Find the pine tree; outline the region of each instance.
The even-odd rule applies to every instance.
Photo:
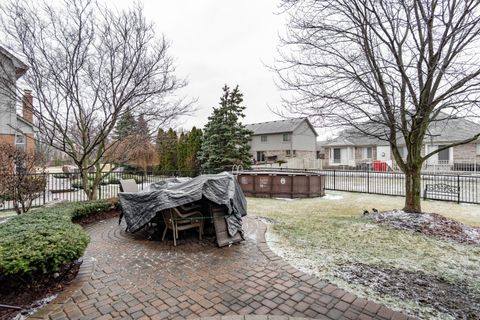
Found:
[[[135,129],[135,133],[140,136],[144,136],[148,138],[150,138],[150,129],[148,124],[143,115],[140,115],[137,120],[136,123]]]
[[[201,148],[202,142],[203,133],[201,129],[198,129],[194,126],[188,135],[187,148],[186,166],[188,171],[194,176],[198,174],[200,170],[200,164],[198,158],[198,154]]]
[[[121,116],[116,125],[113,135],[116,140],[121,140],[135,133],[136,131],[137,126],[137,122],[133,114],[129,111],[127,111]]]
[[[188,175],[187,157],[188,155],[188,139],[189,133],[182,132],[178,140],[176,154],[176,159],[177,167],[181,174],[182,175]]]
[[[204,130],[204,137],[199,155],[199,158],[202,164],[202,169],[207,170],[230,170],[233,165],[240,164],[246,167],[251,166],[251,159],[249,142],[252,132],[246,129],[240,121],[244,116],[245,107],[241,105],[243,101],[243,96],[240,92],[237,85],[232,91],[225,84],[219,107],[214,109]]]
[[[174,172],[177,168],[176,158],[178,140],[176,133],[171,127],[164,136],[164,138],[160,146],[161,146],[159,151],[160,155],[160,168],[162,172],[169,173]]]

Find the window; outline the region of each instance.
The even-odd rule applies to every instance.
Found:
[[[17,134],[16,137],[15,141],[16,147],[17,149],[25,151],[25,135],[21,134]]]
[[[296,156],[296,150],[292,150],[292,155],[295,156]]]
[[[257,159],[255,160],[259,161],[263,161],[261,162],[265,161],[265,152],[263,151],[257,151]]]
[[[373,151],[372,147],[365,147],[363,150],[364,154],[363,155],[364,159],[369,159],[370,161],[373,157]]]
[[[443,150],[438,153],[438,160],[441,161],[448,162],[450,159],[450,149],[448,148]],[[439,149],[444,147],[444,145],[439,145],[438,147]]]
[[[479,142],[476,146],[476,155],[480,155],[480,144]]]
[[[16,144],[25,144],[25,136],[22,134],[17,134],[16,137]]]
[[[286,156],[291,156],[291,150],[286,150]]]
[[[291,141],[291,133],[284,133],[283,136],[283,141],[286,142]]]
[[[267,142],[267,135],[261,135],[261,142]]]
[[[334,163],[341,163],[341,149],[339,148],[334,148],[333,151],[333,157]]]

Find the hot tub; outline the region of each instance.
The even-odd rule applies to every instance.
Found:
[[[243,191],[246,196],[260,197],[291,198],[301,198],[320,197],[325,195],[325,175],[313,172],[279,172],[257,171],[244,171],[237,174],[238,181]]]

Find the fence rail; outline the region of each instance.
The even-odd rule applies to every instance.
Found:
[[[38,207],[48,203],[58,201],[79,202],[88,200],[86,194],[83,189],[82,182],[78,173],[45,173],[46,174],[31,175],[44,177],[46,181],[46,185],[42,192],[37,193],[36,197],[32,203],[32,207]],[[188,172],[180,173],[177,171],[173,172],[166,172],[159,174],[147,174],[135,172],[117,172],[105,173],[97,190],[97,199],[106,199],[116,197],[120,189],[120,179],[134,179],[137,183],[139,190],[145,190],[151,183],[161,181],[176,176],[190,176],[195,174]],[[0,210],[14,210],[13,202],[9,199],[8,195],[0,195]],[[88,175],[89,181],[94,179],[94,173]]]
[[[265,168],[254,171],[273,172],[310,172],[321,173],[325,175],[325,189],[332,190],[396,196],[405,196],[405,178],[403,173],[393,172],[379,172],[348,170]],[[465,203],[480,204],[480,176],[476,175],[442,174],[425,174],[421,174],[421,183],[422,197],[433,200],[452,201],[459,203]],[[45,173],[46,185],[44,190],[38,194],[31,207],[37,207],[55,201],[68,201],[73,202],[86,201],[87,197],[82,188],[80,178],[77,173]],[[135,179],[140,190],[145,190],[151,183],[161,181],[176,176],[194,176],[189,172],[177,172],[165,172],[161,174],[149,174],[126,172],[113,172],[105,175],[97,193],[99,199],[106,199],[117,196],[120,190],[119,179]],[[0,194],[0,210],[10,210],[14,209],[12,200],[2,199]],[[428,186],[429,191],[425,192]]]
[[[405,196],[405,177],[403,173],[390,172],[352,171],[340,170],[317,170],[326,175],[326,190],[332,190],[398,196]],[[422,197],[433,200],[452,201],[459,203],[465,203],[480,204],[480,176],[470,175],[448,174],[424,174],[421,174],[421,183]],[[427,185],[430,186],[427,191]]]

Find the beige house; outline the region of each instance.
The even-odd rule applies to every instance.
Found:
[[[292,119],[249,124],[245,127],[253,132],[250,143],[252,158],[258,163],[272,163],[280,160],[285,161],[296,158],[299,159],[311,160],[316,159],[317,155],[316,139],[318,135],[311,123],[307,118]]]
[[[31,92],[25,89],[22,99],[22,116],[17,113],[18,90],[16,84],[17,80],[24,75],[28,68],[28,66],[6,49],[0,46],[0,143],[7,143],[13,145],[26,151],[33,152],[35,148],[32,104],[33,100]]]
[[[398,170],[389,143],[385,141],[355,133],[351,130],[345,130],[336,138],[322,143],[325,150],[325,167],[334,168],[346,168],[371,169],[372,165],[375,160],[381,161],[387,164],[389,169]],[[430,157],[424,164],[424,170],[443,171],[480,171],[480,140],[470,143],[446,149]],[[424,155],[443,146],[468,139],[476,134],[480,133],[480,125],[474,122],[464,119],[453,119],[438,122],[431,124],[422,148],[422,154]],[[400,147],[400,152],[404,158],[407,156],[407,150],[402,139],[398,143]]]

